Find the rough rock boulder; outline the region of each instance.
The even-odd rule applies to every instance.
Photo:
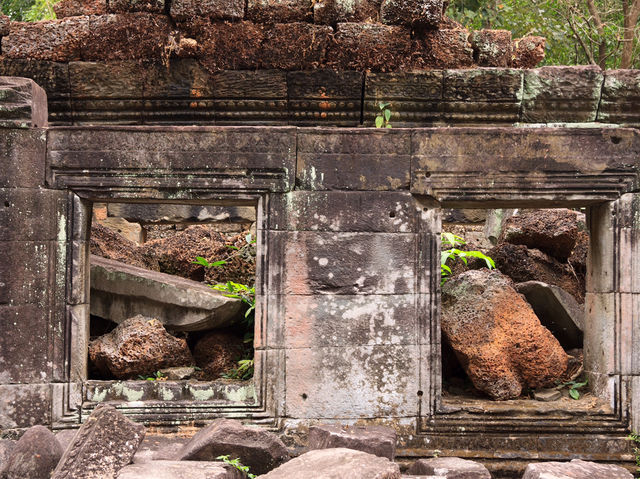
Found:
[[[39,425],[29,428],[12,449],[7,461],[0,469],[0,479],[48,479],[62,456],[64,451],[51,431],[45,427]]]
[[[546,462],[528,465],[522,479],[605,479],[632,479],[633,475],[623,468],[619,466],[607,464],[601,464],[575,459],[567,463],[555,462]]]
[[[455,457],[439,457],[441,458],[422,459],[418,460],[411,466],[407,472],[412,475],[441,477],[449,479],[491,479],[491,475],[485,466],[476,462]]]
[[[442,330],[475,387],[497,400],[513,399],[519,396],[525,387],[536,388],[554,385],[567,369],[568,357],[557,340],[548,329],[544,328],[529,305],[514,289],[510,280],[497,271],[477,270],[463,273],[447,281],[442,288]]]
[[[351,426],[329,425],[318,425],[309,428],[309,449],[345,448],[354,449],[381,457],[385,457],[392,461],[395,457],[396,441],[396,432],[393,428],[382,426]]]
[[[171,336],[157,319],[137,315],[124,321],[111,332],[100,337],[90,343],[89,348],[89,357],[102,374],[124,379],[137,377],[139,375],[150,374],[167,367],[188,366],[194,362],[185,340]]]

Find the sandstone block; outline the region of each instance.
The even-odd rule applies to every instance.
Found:
[[[152,461],[128,465],[121,470],[118,475],[118,479],[243,479],[247,476],[236,468],[222,462],[206,461],[182,461],[154,460]]]
[[[69,17],[89,15],[103,15],[107,13],[107,0],[63,0],[53,5],[54,11],[58,19]]]
[[[310,426],[308,439],[309,441],[309,449],[319,449],[346,448],[360,451],[380,457],[384,457],[392,461],[394,461],[396,445],[396,431],[392,428],[381,426],[348,426],[328,425]]]
[[[598,121],[624,124],[632,126],[640,125],[640,70],[630,70],[607,70],[605,73],[605,78],[602,90],[602,96],[598,116]]]
[[[247,19],[259,23],[265,23],[272,24],[281,23],[304,22],[312,19],[313,11],[313,4],[311,0],[248,0],[247,7]]]
[[[574,459],[569,462],[546,462],[529,464],[524,472],[523,479],[563,479],[567,478],[576,479],[593,479],[597,478],[618,479],[632,479],[633,475],[625,469],[619,466],[608,464],[602,464],[576,459]]]
[[[202,16],[217,20],[242,20],[245,12],[245,3],[241,0],[227,0],[223,1],[217,0],[200,1],[194,0],[175,0],[171,2],[170,15],[177,20],[185,20],[195,16]]]
[[[523,210],[512,216],[506,221],[503,232],[498,241],[518,245],[524,245],[530,248],[537,248],[562,262],[566,262],[577,242],[579,230],[578,223],[580,214],[574,210],[564,209],[546,209],[542,210]]]
[[[324,449],[310,451],[298,457],[291,460],[283,465],[260,477],[262,479],[284,479],[310,477],[317,479],[329,479],[340,477],[355,479],[401,479],[399,466],[385,458],[350,449],[338,448]]]
[[[380,18],[380,8],[382,0],[357,0],[353,1],[347,0],[321,0],[313,2],[313,19],[315,23],[333,25],[337,23],[352,22],[362,22],[377,23]]]
[[[582,347],[583,342],[584,306],[577,303],[576,299],[567,292],[556,286],[536,281],[530,281],[517,284],[516,289],[519,293],[523,294],[542,324],[550,330],[566,350]]]
[[[455,457],[441,457],[429,459],[421,459],[413,463],[407,472],[412,475],[431,475],[437,477],[443,477],[449,479],[491,479],[491,475],[485,466],[476,462]]]
[[[422,32],[416,32],[412,41],[412,55],[411,64],[412,68],[421,69],[444,68],[452,69],[461,68],[467,68],[473,66],[473,50],[468,40],[469,32],[465,29],[441,29],[437,30],[429,30]]]
[[[254,207],[236,206],[198,206],[192,205],[158,204],[116,203],[108,203],[108,216],[121,217],[131,222],[142,223],[170,223],[215,222],[252,223],[256,221],[256,212]]]
[[[288,459],[289,455],[285,446],[275,434],[255,427],[243,426],[240,422],[227,419],[217,419],[210,425],[202,429],[180,450],[175,459],[182,461],[211,461],[220,455],[228,455],[232,458],[239,458],[242,464],[248,466],[253,474],[264,474]]]
[[[138,315],[123,322],[111,332],[98,338],[89,344],[89,358],[104,375],[125,379],[153,373],[163,368],[177,366],[188,366],[194,363],[185,340],[170,336],[158,320]]]
[[[534,36],[528,36],[514,40],[512,49],[513,51],[513,59],[510,65],[515,68],[530,69],[535,67],[545,59],[545,48],[546,40],[544,37]]]
[[[65,452],[52,475],[52,479],[75,479],[80,477],[95,478],[115,478],[120,470],[125,466],[130,463],[145,434],[145,427],[131,421],[111,406],[105,405],[100,405],[93,412],[78,431],[74,439]]]
[[[584,303],[585,284],[576,276],[569,265],[560,262],[539,250],[535,249],[530,249],[523,245],[514,245],[503,243],[490,250],[487,254],[494,259],[498,270],[509,277],[516,283],[531,281],[538,281],[557,286],[571,294],[580,304]]]
[[[480,30],[474,31],[471,35],[471,42],[474,52],[474,58],[479,66],[484,67],[506,67],[510,66],[512,54],[512,43],[511,32],[506,30]]]
[[[50,384],[5,384],[0,386],[0,428],[4,429],[21,428],[27,428],[39,424],[45,424],[50,423],[52,406],[51,389]],[[33,363],[40,363],[44,361],[28,361],[20,362],[13,360],[8,361],[4,358],[12,357],[6,353],[5,344],[0,343],[1,359],[6,363],[12,361],[17,364],[23,369],[28,369],[41,372],[46,365]],[[32,355],[42,355],[42,349],[47,346],[37,344],[36,348],[20,348],[20,357],[27,358]],[[3,335],[7,337],[6,328],[1,324],[3,309],[0,305],[0,324],[3,329]],[[14,372],[10,370],[9,381],[15,381],[19,374],[11,374]],[[20,372],[23,377],[31,376],[29,372]],[[39,378],[35,380],[43,380]]]
[[[145,233],[143,228],[137,223],[127,221],[124,218],[112,216],[99,220],[101,225],[106,227],[117,233],[132,242],[138,245],[144,243],[144,239]]]
[[[567,371],[568,357],[556,339],[547,329],[543,327],[531,308],[515,290],[508,278],[496,271],[476,270],[463,273],[447,281],[442,288],[442,330],[475,387],[497,400],[511,399],[519,396],[525,387],[535,388],[552,386]]]
[[[46,153],[46,140],[41,130],[15,129],[0,129],[0,171],[5,172],[0,177],[0,188],[36,188],[44,184],[44,173]]]
[[[228,326],[233,323],[242,306],[241,300],[229,298],[202,283],[129,265],[121,262],[107,259],[91,255],[91,314],[110,320],[119,324],[136,315],[143,314],[157,318],[166,328],[176,331],[196,331]]]
[[[9,35],[2,37],[2,50],[3,56],[11,58],[28,58],[36,60],[69,61],[81,59],[81,43],[88,35],[88,17],[79,17],[65,18],[60,20],[31,23],[21,22],[12,22]]]
[[[11,77],[0,77],[0,128],[4,127],[13,128],[27,128],[31,127],[36,128],[47,126],[47,118],[48,114],[47,105],[47,100],[45,91],[32,80],[28,79]]]
[[[383,23],[388,24],[409,26],[415,28],[437,28],[441,21],[445,8],[445,0],[383,0],[381,7],[381,18]]]
[[[340,70],[353,70],[390,71],[400,68],[407,63],[411,48],[410,30],[404,27],[375,24],[347,23],[339,23],[334,37],[335,43],[329,47],[327,55],[327,65]]]
[[[12,449],[10,456],[0,470],[0,479],[49,479],[64,451],[61,445],[57,442],[53,433],[43,426],[38,425],[28,429]]]
[[[297,22],[299,23],[280,23],[265,28],[264,41],[261,48],[260,59],[261,68],[268,69],[291,70],[309,70],[316,69],[322,64],[333,30],[328,26]]]
[[[57,441],[62,447],[63,453],[73,441],[77,433],[77,429],[63,429],[54,434]]]

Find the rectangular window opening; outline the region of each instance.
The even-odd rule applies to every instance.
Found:
[[[554,413],[560,410],[579,414],[612,412],[608,400],[597,396],[587,378],[589,358],[585,358],[585,297],[590,233],[586,218],[587,208],[551,209],[442,209],[441,270],[441,408],[443,412],[466,411],[502,413]],[[487,263],[495,263],[496,272],[492,277]]]
[[[124,202],[94,203],[89,241],[90,255],[90,300],[88,326],[86,400],[90,403],[143,401],[147,404],[170,401],[224,403],[252,405],[260,385],[254,385],[253,373],[258,364],[254,364],[255,295],[258,240],[255,203],[225,201],[215,204],[128,203]]]

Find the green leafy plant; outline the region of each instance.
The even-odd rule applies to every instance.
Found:
[[[640,473],[640,448],[638,447],[640,444],[640,436],[637,432],[633,431],[627,436],[627,440],[633,441],[633,452],[636,465],[636,471]]]
[[[466,244],[465,239],[448,232],[443,232],[441,236],[442,251],[441,252],[441,285],[445,283],[449,276],[452,272],[451,267],[447,265],[448,260],[455,261],[459,259],[468,265],[468,258],[477,258],[485,261],[487,267],[490,269],[495,269],[495,263],[493,259],[479,251],[467,251],[457,248]]]
[[[246,259],[255,258],[256,253],[255,249],[256,245],[256,239],[251,234],[247,234],[245,237],[246,244],[240,247],[233,245],[226,245],[227,248],[236,252],[224,259],[213,262],[209,262],[206,258],[197,255],[196,259],[191,263],[201,265],[207,268],[218,267],[222,267],[234,258],[237,257],[242,257]]]
[[[588,380],[586,378],[583,382],[575,381],[571,381],[561,384],[562,387],[569,387],[569,394],[572,399],[577,400],[580,398],[580,394],[579,389],[583,388],[588,384]]]
[[[387,102],[379,102],[378,107],[380,111],[375,119],[375,124],[376,128],[392,128],[390,121],[392,113],[390,107],[391,104]]]
[[[240,471],[245,473],[249,479],[254,479],[258,476],[249,472],[250,468],[242,464],[239,460],[239,458],[231,459],[229,455],[220,455],[216,459],[220,460],[226,464],[230,465]]]
[[[142,380],[153,381],[164,381],[168,378],[160,371],[157,371],[149,375],[138,375],[138,378]]]
[[[254,371],[254,359],[242,359],[237,362],[238,366],[223,374],[222,377],[229,379],[235,379],[246,380],[253,377]]]

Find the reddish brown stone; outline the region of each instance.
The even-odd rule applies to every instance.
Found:
[[[471,42],[474,52],[474,58],[478,65],[484,67],[509,67],[512,55],[512,36],[510,31],[504,30],[480,30],[474,31],[471,35]]]
[[[413,41],[411,63],[414,68],[446,68],[450,69],[461,68],[467,68],[473,66],[473,51],[467,37],[469,33],[466,29],[455,29],[447,30],[441,29],[433,31],[417,32]]]
[[[194,16],[200,16],[207,17],[218,20],[242,20],[245,12],[245,4],[244,0],[210,0],[206,1],[202,0],[175,0],[171,2],[170,15],[177,20],[185,20]]]
[[[381,0],[319,0],[314,2],[313,7],[313,19],[315,23],[333,25],[344,22],[358,22],[377,23],[380,18],[380,12]]]
[[[332,31],[332,27],[303,23],[289,23],[285,24],[277,24],[265,30],[265,36],[261,54],[261,67],[265,69],[296,70],[307,70],[320,68],[326,52]]]
[[[226,330],[217,330],[206,335],[196,343],[193,354],[195,359],[195,364],[202,369],[204,375],[203,379],[213,380],[219,378],[222,373],[229,371],[237,365],[238,360],[242,359],[245,347],[244,348],[243,338]]]
[[[509,218],[506,222],[499,242],[524,245],[530,248],[536,248],[548,254],[562,262],[566,261],[575,247],[578,236],[578,212],[567,209],[542,209],[540,210],[523,210]]]
[[[163,368],[192,365],[194,361],[184,339],[177,338],[169,335],[158,320],[138,315],[121,323],[111,332],[91,342],[89,346],[89,358],[103,375],[120,379],[135,378],[139,375],[151,374]]]
[[[260,23],[285,23],[311,21],[313,12],[313,4],[312,0],[248,0],[247,9],[247,19],[253,21]]]
[[[109,0],[109,10],[114,13],[144,12],[157,13],[164,13],[165,7],[165,0]]]
[[[35,22],[15,22],[11,23],[9,35],[2,38],[2,55],[9,58],[27,58],[35,60],[69,61],[81,59],[81,49],[83,40],[87,38],[89,30],[89,17],[83,16],[51,21]]]
[[[54,11],[58,19],[69,17],[88,15],[103,15],[107,13],[107,4],[106,0],[62,0],[61,2],[57,3],[53,6]]]
[[[8,35],[10,31],[10,19],[8,16],[0,14],[0,37],[3,36]]]
[[[478,270],[466,272],[447,281],[442,288],[442,330],[475,387],[497,400],[513,399],[519,396],[524,388],[552,387],[562,376],[567,369],[568,357],[554,336],[542,326],[529,305],[515,290],[507,277],[496,271]]]
[[[514,40],[512,66],[516,68],[534,68],[545,59],[545,50],[546,40],[544,37],[534,36],[529,36]]]
[[[445,8],[445,0],[383,0],[381,8],[381,17],[384,24],[403,25],[412,27],[437,28],[442,19]]]
[[[134,242],[128,240],[122,236],[110,229],[105,227],[95,221],[91,228],[90,245],[91,254],[123,262],[130,265],[150,269],[155,271],[159,271],[158,261],[150,256],[143,256],[139,254],[138,247]]]
[[[330,46],[327,55],[327,65],[339,70],[355,70],[392,71],[403,67],[407,62],[411,46],[410,30],[404,27],[373,24],[347,23],[340,23],[337,27],[334,44]]]

